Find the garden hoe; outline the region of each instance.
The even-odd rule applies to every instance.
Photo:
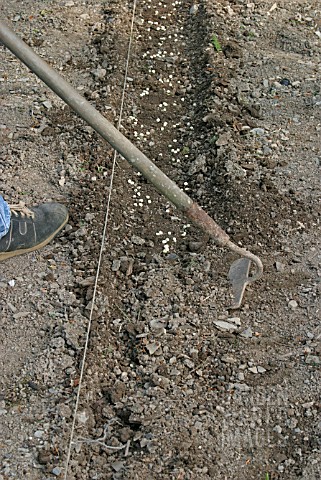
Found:
[[[182,212],[191,222],[212,238],[217,245],[228,248],[242,257],[234,262],[230,268],[228,277],[232,285],[233,301],[229,308],[240,308],[246,285],[260,278],[263,272],[262,262],[257,256],[233,243],[225,231],[197,204],[169,178],[102,115],[69,84],[52,68],[44,61],[13,32],[4,22],[0,20],[0,41],[33,72],[116,150],[137,170],[154,185],[154,187]],[[255,264],[256,270],[253,276],[249,276],[251,261]]]

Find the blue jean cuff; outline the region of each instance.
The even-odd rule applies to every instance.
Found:
[[[10,226],[10,218],[11,218],[9,205],[6,203],[4,199],[0,196],[0,238],[1,238],[6,235],[9,230]]]

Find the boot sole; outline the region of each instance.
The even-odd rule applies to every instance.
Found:
[[[26,249],[21,249],[13,251],[0,253],[0,261],[2,261],[12,257],[20,255],[29,253],[33,251],[38,250],[44,247],[61,231],[68,221],[69,216],[68,215],[66,219],[64,222],[52,235],[42,242],[30,248]]]

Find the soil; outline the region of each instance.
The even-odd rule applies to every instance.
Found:
[[[1,442],[0,480],[15,479],[161,479],[316,480],[321,478],[320,397],[321,334],[320,317],[321,270],[320,233],[321,27],[320,2],[311,0],[282,1],[204,0],[197,2],[143,0],[137,2],[120,130],[217,221],[237,244],[260,256],[265,267],[263,278],[247,288],[241,309],[230,311],[231,289],[226,275],[236,255],[218,247],[194,227],[136,171],[117,155],[112,185],[113,150],[7,50],[0,46],[1,155],[0,162],[0,191],[11,204],[21,200],[30,205],[52,200],[67,204],[71,217],[65,230],[44,250],[2,262],[0,272],[1,308],[0,355],[0,420]],[[14,0],[0,3],[1,13],[16,32],[116,126],[119,118],[134,5],[130,0],[78,1]],[[109,193],[111,197],[105,243],[101,249]]]

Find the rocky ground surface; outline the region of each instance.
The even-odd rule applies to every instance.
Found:
[[[61,235],[44,250],[3,262],[0,269],[1,313],[0,350],[0,479],[52,480],[56,478],[79,479],[161,479],[316,480],[321,478],[320,410],[321,327],[320,323],[321,263],[320,241],[321,9],[318,0],[272,1],[142,1],[136,4],[121,131],[148,155],[219,223],[240,246],[246,247],[261,257],[266,270],[262,279],[248,288],[241,309],[230,311],[231,294],[227,274],[235,255],[216,246],[192,226],[121,158],[117,158],[105,247],[95,293],[94,289],[113,162],[113,150],[4,48],[0,47],[1,154],[0,163],[0,191],[11,204],[22,199],[28,205],[50,200],[63,202],[70,210],[70,221]],[[17,33],[116,125],[119,116],[134,4],[126,0],[1,1],[0,11]],[[90,336],[84,364],[84,350],[88,329]]]

